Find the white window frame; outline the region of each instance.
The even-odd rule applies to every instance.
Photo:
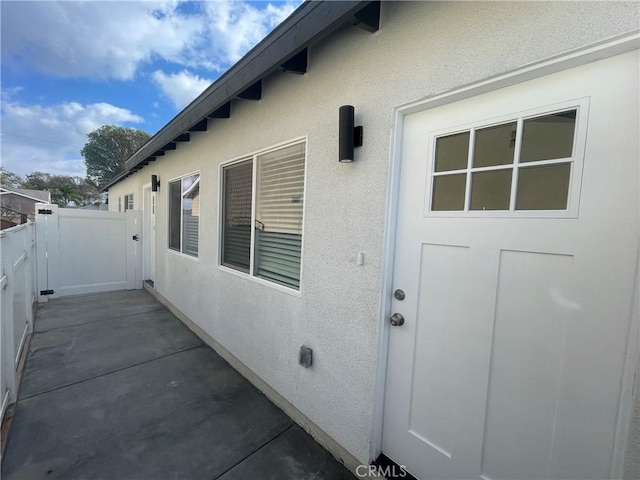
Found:
[[[424,200],[424,217],[502,218],[578,218],[580,195],[587,129],[589,105],[589,98],[587,97],[512,113],[471,123],[429,132],[427,176]],[[471,172],[476,172],[509,169],[518,169],[523,123],[529,119],[566,111],[576,109],[576,120],[573,153],[571,157],[531,162],[526,162],[529,167],[570,163],[571,170],[567,200],[567,208],[563,210],[515,210],[515,200],[518,174],[512,176],[510,209],[485,211],[477,210],[470,210],[470,192]],[[476,130],[504,124],[517,121],[515,160],[511,165],[502,165],[474,168],[469,165],[463,169],[435,173],[435,150],[437,138],[471,131],[472,141]],[[431,206],[435,177],[466,173],[465,210],[447,211],[432,211]],[[472,150],[468,154],[471,159]]]
[[[124,196],[124,200],[123,204],[125,213],[128,210],[134,210],[134,200],[133,202],[134,197],[133,193],[129,193]]]
[[[200,239],[201,238],[200,231],[200,220],[198,226],[198,255],[194,256],[183,252],[183,234],[184,227],[182,201],[182,179],[194,175],[199,175],[199,185],[202,181],[202,173],[198,170],[196,171],[185,174],[169,179],[167,183],[167,204],[166,208],[167,214],[167,237],[166,250],[175,255],[195,261],[199,261],[200,257],[200,246],[201,248]],[[170,220],[169,222],[171,197],[170,194],[170,183],[180,180],[181,184],[180,193],[181,191],[180,218],[180,250],[173,249],[169,246],[170,230]],[[202,201],[200,205],[202,206]]]
[[[306,205],[308,146],[307,136],[305,136],[273,145],[269,147],[246,154],[224,162],[219,165],[218,183],[219,199],[218,203],[217,268],[222,271],[231,274],[294,296],[300,297],[302,293],[302,285],[304,258],[305,219]],[[256,207],[257,185],[257,174],[256,161],[258,156],[299,144],[305,144],[305,159],[302,220],[302,243],[300,265],[300,288],[296,289],[269,280],[254,276],[254,259],[255,233]],[[224,215],[224,168],[247,161],[252,161],[252,193],[251,226],[250,264],[248,273],[227,266],[222,263],[224,227],[223,223]]]

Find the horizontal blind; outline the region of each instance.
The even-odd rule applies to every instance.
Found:
[[[194,175],[189,177],[184,177],[182,186],[183,194],[183,240],[182,249],[183,253],[198,257],[199,216],[199,199],[199,183],[200,179],[199,175]]]
[[[249,160],[223,168],[223,174],[223,200],[224,204],[222,264],[234,267],[248,273],[250,264],[251,244],[252,185],[253,161]]]
[[[256,276],[299,289],[300,271],[305,163],[305,144],[298,144],[257,156],[258,177],[256,216],[256,239],[254,264]]]
[[[199,217],[195,216],[192,216],[190,210],[184,210],[184,214],[183,219],[184,223],[183,236],[183,253],[198,257],[198,243],[199,221]]]
[[[258,182],[257,219],[264,227],[264,231],[301,234],[304,186],[305,154],[304,145],[300,144],[262,155],[258,157]]]
[[[302,236],[295,234],[278,233],[258,231],[256,237],[256,245],[255,274],[260,277],[288,286],[298,289],[300,284],[300,267]]]
[[[180,235],[181,229],[180,225],[181,221],[181,180],[168,183],[169,184],[169,248],[180,251]]]

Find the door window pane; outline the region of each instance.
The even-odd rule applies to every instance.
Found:
[[[248,273],[250,266],[251,236],[253,165],[252,159],[223,168],[223,192],[224,198],[223,227],[222,264]]]
[[[476,131],[474,154],[473,167],[482,167],[512,164],[514,159],[517,122],[480,129]]]
[[[516,202],[516,210],[563,210],[567,208],[567,201],[569,188],[571,169],[570,162],[561,164],[523,168],[519,169],[517,197]]]
[[[468,159],[469,140],[470,132],[461,133],[437,138],[436,143],[435,166],[435,171],[438,172],[463,169],[467,169]]]
[[[472,175],[471,196],[470,210],[509,210],[512,178],[512,169],[506,169],[473,173]]]
[[[466,182],[466,174],[455,174],[454,175],[436,176],[433,179],[432,211],[457,211],[464,210]]]
[[[577,110],[572,110],[566,112],[558,113],[525,120],[523,127],[523,137],[520,162],[529,162],[572,157],[576,116]]]
[[[500,211],[505,212],[547,210],[567,211],[570,205],[569,194],[573,188],[579,189],[579,173],[581,159],[576,158],[577,153],[574,144],[578,135],[578,107],[572,106],[563,111],[532,116],[514,116],[497,125],[473,126],[468,131],[435,137],[432,144],[435,151],[431,153],[434,163],[431,173],[432,185],[429,211]]]

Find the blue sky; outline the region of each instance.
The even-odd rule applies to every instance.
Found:
[[[1,163],[4,168],[20,175],[34,171],[85,176],[85,170],[80,151],[86,140],[86,134],[105,124],[122,125],[141,129],[154,134],[192,100],[293,11],[302,1],[256,1],[214,0],[201,2],[161,1],[4,1],[0,2],[1,26]]]

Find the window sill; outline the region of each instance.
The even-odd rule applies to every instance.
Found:
[[[199,257],[195,257],[175,250],[167,248],[166,251],[170,253],[179,257],[187,259],[192,261],[199,262]]]
[[[298,298],[302,297],[301,291],[293,289],[289,287],[272,282],[256,277],[252,276],[248,274],[223,265],[218,265],[217,267],[220,271],[228,273],[252,282],[261,285],[268,287],[281,292]]]

